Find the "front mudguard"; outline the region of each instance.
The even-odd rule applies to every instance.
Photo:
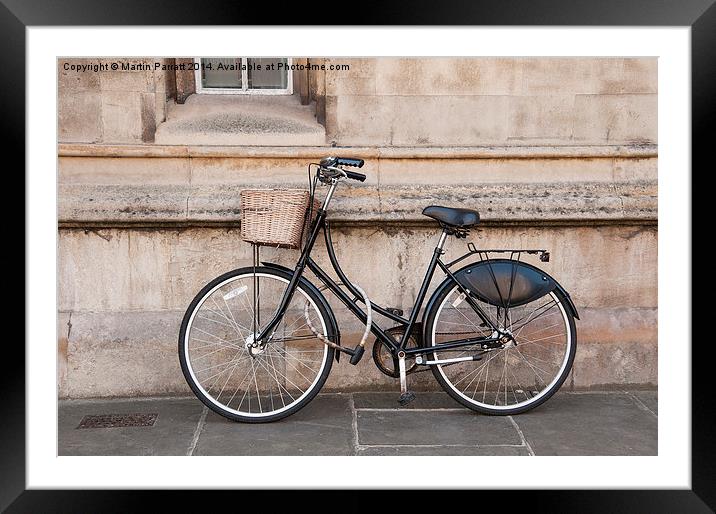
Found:
[[[304,277],[301,277],[300,284],[314,293],[321,303],[328,315],[328,337],[331,341],[340,346],[340,330],[339,332],[337,321],[331,308],[324,296],[317,287]],[[263,266],[285,272],[290,276],[294,274],[294,270],[281,265],[269,262],[260,262]],[[336,351],[335,356],[336,362],[339,362],[341,351]]]

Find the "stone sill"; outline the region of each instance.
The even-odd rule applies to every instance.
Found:
[[[273,144],[299,146],[325,145],[326,136],[324,126],[317,122],[315,104],[301,105],[298,95],[230,95],[196,94],[190,96],[184,104],[169,103],[166,121],[157,125],[154,143],[161,145],[230,145],[244,146]]]
[[[468,205],[477,208],[485,222],[499,223],[592,222],[596,220],[619,223],[629,219],[650,223],[657,220],[657,186],[655,181],[637,181],[616,185],[610,182],[546,183],[459,185],[436,184],[415,186],[352,187],[349,195],[337,196],[331,206],[331,219],[343,223],[417,223],[430,221],[420,213],[427,205]],[[175,226],[215,223],[237,224],[241,214],[239,191],[245,186],[234,184],[125,184],[59,184],[59,223],[77,226],[104,226],[116,224],[145,224]]]
[[[264,158],[317,159],[327,155],[342,154],[365,159],[509,159],[592,158],[656,158],[658,154],[658,145],[651,144],[645,145],[531,146],[423,147],[342,147],[320,146],[222,146],[200,145],[119,145],[64,143],[58,143],[58,157],[104,157],[179,158],[183,157],[224,158]]]
[[[80,230],[89,231],[105,229],[148,230],[181,230],[201,228],[212,229],[234,229],[240,227],[240,221],[236,219],[232,221],[214,221],[208,220],[174,221],[158,220],[132,221],[107,219],[102,221],[90,220],[80,220],[58,221],[58,230]],[[479,228],[539,228],[554,227],[568,228],[610,226],[621,226],[658,227],[658,220],[654,218],[622,218],[615,219],[592,219],[586,218],[558,220],[481,220]],[[428,229],[437,227],[436,222],[426,217],[424,220],[383,221],[370,221],[339,219],[330,218],[331,226],[338,227],[364,228],[369,227],[391,227],[401,229]]]

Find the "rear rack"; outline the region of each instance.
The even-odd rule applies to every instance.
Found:
[[[484,249],[478,250],[472,242],[467,243],[469,252],[447,264],[446,267],[449,268],[473,255],[478,255],[481,261],[488,259],[490,253],[510,253],[510,260],[515,260],[519,261],[522,253],[531,254],[538,254],[541,262],[549,262],[550,256],[549,251],[542,249]]]

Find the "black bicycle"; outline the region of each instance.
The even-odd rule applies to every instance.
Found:
[[[311,206],[319,183],[329,186],[320,208],[308,210],[306,235],[298,261],[293,269],[258,260],[257,248],[253,265],[225,273],[208,283],[194,298],[184,316],[179,335],[179,357],[186,380],[197,397],[210,409],[232,420],[246,422],[272,422],[297,412],[315,397],[327,379],[334,359],[338,362],[341,353],[347,353],[353,366],[361,360],[369,332],[376,336],[371,355],[380,371],[401,381],[400,405],[405,405],[416,396],[407,389],[407,375],[429,369],[446,392],[464,406],[482,413],[497,415],[519,414],[542,404],[556,392],[567,377],[573,362],[577,343],[575,321],[579,316],[570,296],[556,280],[540,269],[519,259],[523,253],[537,255],[543,261],[550,260],[547,250],[517,249],[478,249],[470,242],[466,254],[446,264],[441,258],[446,237],[465,238],[480,219],[477,210],[431,206],[422,211],[443,228],[409,316],[398,309],[378,306],[344,274],[334,253],[327,211],[337,185],[346,178],[363,182],[367,176],[344,167],[362,167],[363,159],[329,157],[321,160],[312,179],[309,165]],[[367,327],[360,342],[352,348],[343,345],[335,315],[321,291],[304,276],[307,268]],[[311,257],[312,248],[323,231],[330,262],[340,282],[333,280]],[[436,268],[446,275],[427,301],[422,317],[418,319]],[[373,319],[375,312],[396,324],[383,330]],[[455,270],[456,265],[472,257],[471,262]]]

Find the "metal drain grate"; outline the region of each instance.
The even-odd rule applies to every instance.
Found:
[[[153,426],[158,415],[155,412],[150,414],[116,414],[88,415],[84,416],[77,428],[79,429],[86,428],[104,428],[127,427],[138,427]]]

